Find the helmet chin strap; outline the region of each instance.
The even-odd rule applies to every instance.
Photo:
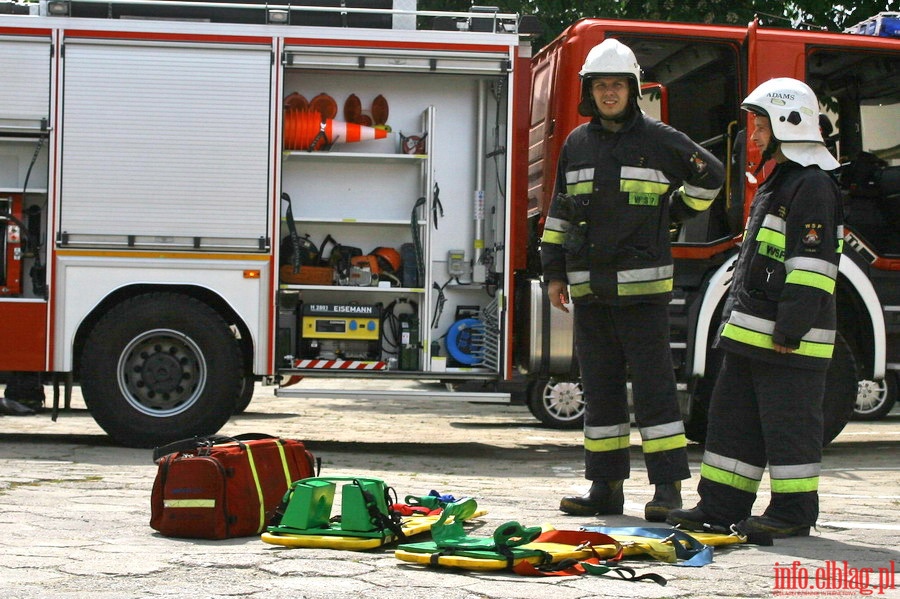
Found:
[[[766,162],[770,160],[778,150],[780,146],[780,142],[772,138],[762,153],[760,161],[753,173],[755,177],[759,174]]]

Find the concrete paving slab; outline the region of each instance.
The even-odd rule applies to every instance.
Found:
[[[900,555],[900,412],[873,423],[853,422],[825,452],[819,528],[808,538],[779,540],[771,547],[744,545],[716,550],[714,563],[702,568],[685,568],[648,560],[627,561],[638,573],[655,572],[669,580],[665,587],[649,582],[631,583],[611,577],[524,578],[508,572],[478,573],[420,567],[396,560],[390,548],[364,552],[278,548],[253,537],[215,541],[164,538],[149,527],[150,493],[156,471],[150,451],[116,447],[91,419],[76,390],[72,409],[53,422],[47,414],[0,418],[0,596],[7,598],[103,599],[142,598],[298,598],[483,599],[629,597],[714,597],[849,596],[900,597],[896,577]],[[642,463],[637,432],[632,433],[632,477],[626,484],[625,515],[607,518],[568,517],[557,511],[561,495],[584,492],[581,432],[542,429],[524,407],[410,400],[291,399],[274,397],[269,388],[259,387],[247,412],[232,418],[221,433],[261,432],[304,440],[323,461],[323,476],[364,475],[382,478],[400,494],[426,494],[431,490],[474,497],[489,511],[469,534],[486,536],[508,519],[574,530],[582,526],[643,526],[643,505],[652,495]],[[693,476],[684,489],[685,503],[693,506],[702,447],[689,447]],[[765,478],[757,504],[759,512],[768,500],[768,482]]]

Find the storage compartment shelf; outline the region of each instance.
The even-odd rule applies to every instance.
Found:
[[[0,119],[0,137],[3,141],[24,142],[32,142],[40,138],[49,136],[49,131],[45,128],[39,125],[33,126],[23,126],[7,125],[3,124],[3,119]]]
[[[389,163],[401,163],[420,164],[426,160],[429,156],[417,154],[413,155],[397,153],[340,152],[324,152],[320,151],[312,152],[291,150],[284,152],[285,158],[292,160],[354,162],[363,162],[368,164]]]
[[[281,283],[279,287],[286,290],[329,291],[333,293],[338,293],[346,291],[353,293],[371,293],[375,292],[392,293],[420,294],[425,292],[424,288],[391,287],[363,286],[337,285],[305,285]]]
[[[438,192],[435,177],[435,144],[434,106],[425,109],[416,123],[406,122],[401,128],[424,133],[425,151],[420,154],[391,153],[391,145],[380,139],[381,148],[352,145],[350,151],[283,151],[282,189],[291,196],[293,218],[297,233],[329,257],[327,239],[368,252],[381,246],[401,250],[403,244],[418,245],[418,277],[408,278],[408,265],[396,274],[410,286],[392,287],[281,283],[278,290],[285,296],[280,308],[280,333],[284,349],[277,354],[289,362],[279,369],[280,374],[310,377],[410,378],[467,381],[475,380],[494,381],[499,377],[493,324],[459,333],[460,345],[485,357],[471,363],[445,355],[443,336],[457,318],[458,304],[470,311],[483,311],[489,299],[473,295],[485,292],[486,284],[457,281],[447,292],[447,297],[434,293],[433,282],[444,274],[433,254],[436,230],[460,243],[470,234],[468,224],[459,222],[469,206],[453,199],[461,197],[459,190],[444,196],[446,206],[456,206],[455,220],[445,229],[432,195]],[[465,151],[449,137],[446,151],[455,157],[446,168],[455,180],[449,187],[462,187],[455,178],[472,179],[474,170],[466,168]],[[377,309],[377,317],[348,316],[344,305]],[[431,323],[443,316],[443,321],[438,328]],[[402,96],[391,95],[401,107]],[[444,315],[444,301],[450,302]]]
[[[294,219],[295,223],[322,224],[339,224],[360,225],[383,226],[410,226],[410,219],[403,220],[401,219],[370,219],[348,218],[327,218],[305,217],[299,217],[295,215]],[[420,226],[427,223],[423,220],[419,220],[415,223]],[[282,218],[282,222],[286,222],[286,218]]]

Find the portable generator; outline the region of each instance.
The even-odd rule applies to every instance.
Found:
[[[301,310],[300,343],[300,355],[304,358],[369,360],[380,359],[381,323],[381,304],[372,305],[304,303]]]

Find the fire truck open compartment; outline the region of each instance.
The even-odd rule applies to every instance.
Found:
[[[296,285],[282,282],[281,324],[293,323],[281,336],[295,342],[280,345],[276,360],[284,371],[313,377],[340,374],[497,380],[501,364],[500,327],[504,269],[496,254],[505,246],[506,210],[507,113],[510,55],[503,51],[463,52],[450,49],[356,50],[294,46],[288,39],[285,52],[284,94],[299,94],[309,100],[327,95],[337,108],[336,120],[344,120],[343,107],[351,96],[358,98],[367,117],[374,99],[380,97],[389,108],[388,138],[348,143],[338,137],[326,151],[293,150],[283,153],[281,189],[290,196],[297,233],[322,250],[320,259],[327,259],[334,248],[326,239],[368,253],[385,246],[398,252],[413,245],[415,253],[402,252],[404,262],[418,255],[420,279],[412,285],[397,278],[364,276],[362,283],[336,275],[333,285]],[[378,320],[376,333],[358,329],[360,310]],[[420,138],[421,148],[413,153],[401,151],[404,138]],[[325,311],[315,317],[308,314],[312,306]],[[282,224],[282,236],[288,236],[287,224]]]

